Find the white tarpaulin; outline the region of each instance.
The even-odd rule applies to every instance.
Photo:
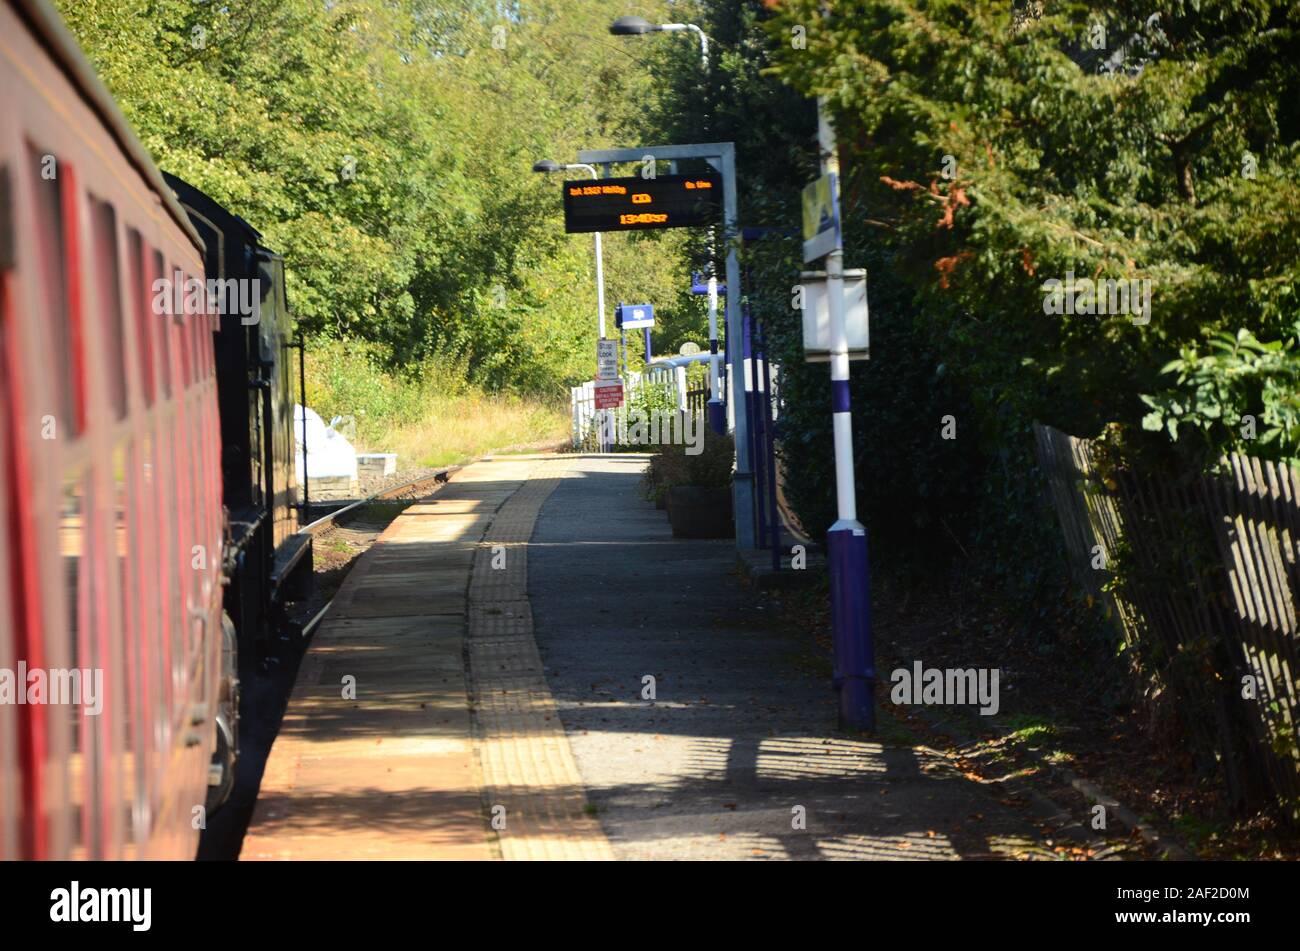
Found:
[[[313,479],[338,477],[357,478],[357,453],[344,435],[332,428],[342,418],[336,417],[329,427],[313,410],[306,409],[307,469],[309,476]],[[296,404],[294,429],[296,445],[296,469],[298,484],[303,484],[303,407]]]

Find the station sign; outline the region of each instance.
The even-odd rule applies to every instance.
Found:
[[[836,196],[836,179],[834,174],[828,173],[805,186],[802,192],[802,213],[803,261],[807,263],[829,254],[840,243],[840,224]]]
[[[619,379],[618,366],[618,341],[611,339],[602,339],[598,341],[597,358],[598,366],[597,379],[603,381]]]
[[[620,305],[616,310],[616,323],[622,330],[629,330],[645,328],[653,328],[655,324],[653,306],[648,304],[640,304],[638,305]]]
[[[716,224],[720,220],[723,206],[722,179],[718,173],[708,172],[696,175],[666,175],[653,178],[629,177],[565,181],[562,185],[566,233],[580,233],[619,231],[634,231]]]
[[[595,381],[593,388],[595,409],[600,410],[621,407],[624,401],[623,385],[621,381]]]
[[[831,360],[830,301],[826,271],[801,272],[801,285],[804,291],[803,298],[802,325],[805,360],[809,362],[827,362]],[[850,360],[869,359],[870,353],[866,269],[844,269],[841,285],[843,316],[848,355]]]

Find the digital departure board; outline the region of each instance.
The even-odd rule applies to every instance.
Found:
[[[714,224],[720,218],[723,201],[721,177],[713,172],[697,175],[670,175],[649,179],[634,177],[565,181],[563,187],[566,232],[577,233],[642,230]]]

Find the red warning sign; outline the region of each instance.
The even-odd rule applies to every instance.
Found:
[[[624,401],[623,385],[621,381],[595,381],[594,386],[595,409],[601,409],[616,408],[622,406]]]

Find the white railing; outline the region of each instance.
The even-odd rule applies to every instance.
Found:
[[[608,437],[603,446],[600,440],[601,421],[608,413],[615,418],[604,425],[607,431],[613,426],[615,432],[623,431],[621,426],[628,402],[637,402],[639,393],[647,386],[662,387],[679,411],[688,411],[687,364],[707,360],[707,353],[696,357],[667,359],[653,362],[643,373],[634,372],[624,376],[625,394],[624,406],[617,410],[600,411],[595,408],[594,385],[590,381],[571,388],[572,443],[574,447],[600,451],[608,448]],[[772,411],[774,420],[779,414],[779,365],[770,366]],[[722,391],[719,395],[725,401],[731,374],[730,366],[724,364],[720,380]],[[727,403],[727,426],[730,431],[734,424],[732,405]],[[746,377],[751,373],[750,360],[745,360]],[[756,390],[761,393],[764,389],[760,376]]]
[[[609,431],[620,432],[625,431],[625,418],[629,402],[643,402],[642,394],[647,387],[663,388],[666,397],[672,400],[679,410],[684,411],[687,407],[685,367],[651,367],[645,373],[631,372],[624,376],[625,397],[624,405],[616,410],[598,410],[595,406],[594,384],[590,381],[570,388],[572,443],[573,447],[601,451],[608,449]],[[601,430],[602,424],[606,430],[603,441]]]

